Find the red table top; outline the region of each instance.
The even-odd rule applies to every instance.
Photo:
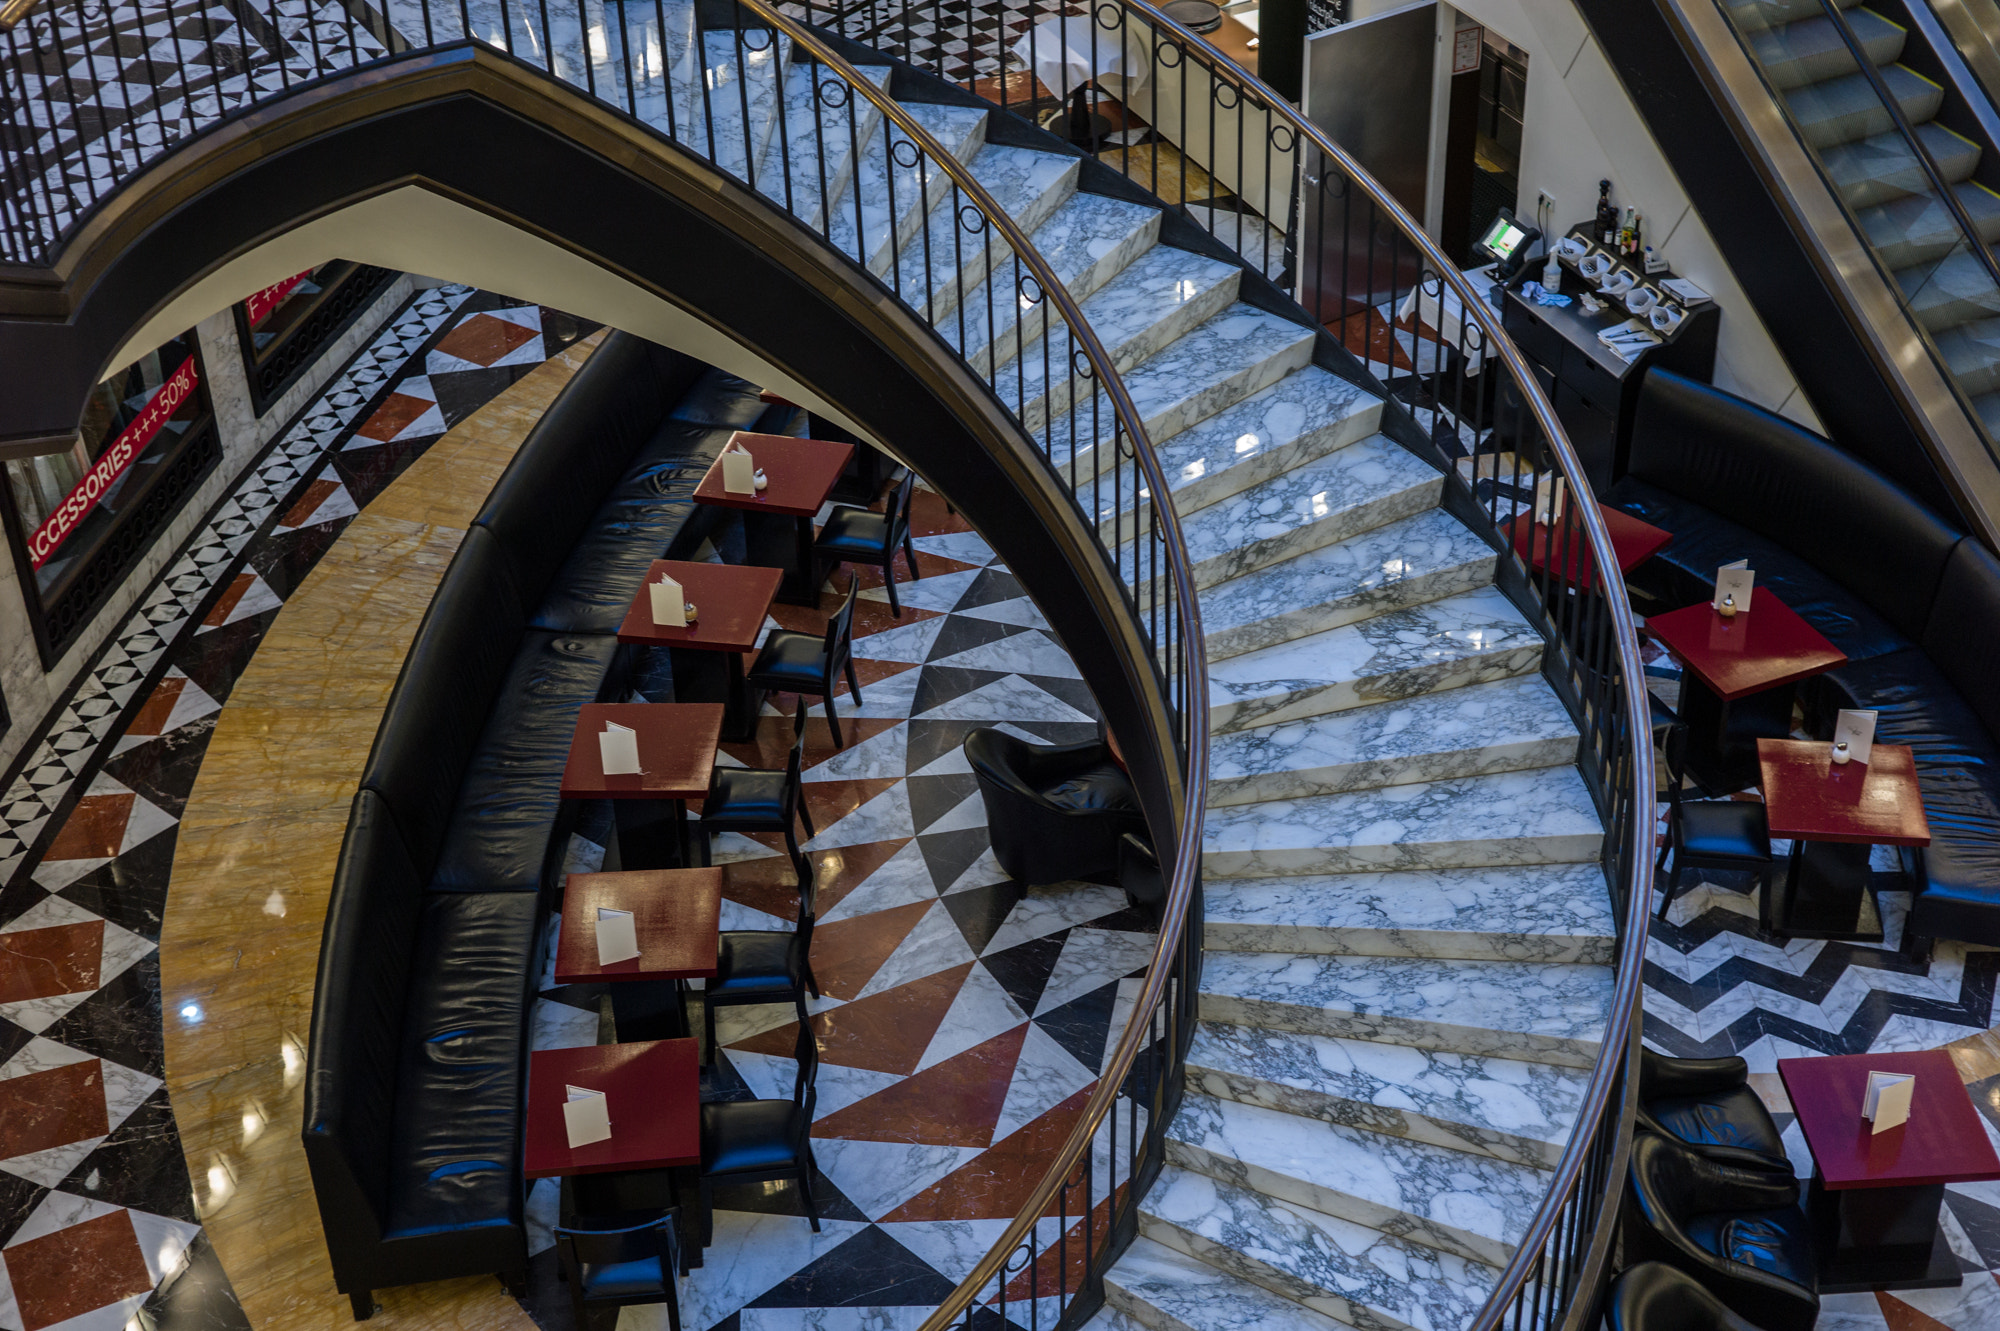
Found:
[[[696,502],[807,517],[815,515],[828,498],[855,450],[849,443],[740,432],[731,435],[730,444],[742,443],[766,475],[768,484],[763,492],[750,496],[729,494],[724,488],[720,458],[711,467],[695,491]]]
[[[531,1178],[693,1165],[700,1161],[700,1081],[698,1042],[690,1038],[535,1051],[530,1054],[525,1142],[525,1175]],[[612,1137],[574,1149],[569,1146],[562,1110],[568,1084],[605,1093]]]
[[[719,915],[724,874],[720,867],[569,874],[566,880],[555,972],[557,984],[605,981],[661,981],[715,976],[718,963]],[[632,911],[641,956],[608,965],[599,964],[595,930],[599,907]]]
[[[587,704],[582,707],[561,784],[560,798],[695,799],[707,795],[725,710],[722,703],[678,704],[627,703],[623,704]],[[642,772],[628,775],[604,775],[597,737],[607,720],[635,729]]]
[[[1753,591],[1751,609],[1726,620],[1705,602],[1653,617],[1647,620],[1646,629],[1724,701],[1793,683],[1845,663],[1847,658],[1770,591],[1759,588]]]
[[[664,573],[683,585],[685,598],[696,605],[697,621],[681,628],[654,624],[648,586],[640,586],[616,635],[621,642],[711,651],[749,651],[755,649],[766,616],[784,576],[783,569],[746,565],[732,565],[659,560],[652,562],[645,579],[648,585],[657,583]]]
[[[1832,764],[1830,742],[1762,739],[1757,741],[1761,780],[1771,834],[1781,838],[1883,845],[1925,846],[1931,839],[1911,749],[1906,746],[1873,744],[1869,763]]]
[[[1513,546],[1536,570],[1551,570],[1559,577],[1586,587],[1594,586],[1594,570],[1586,536],[1580,525],[1573,528],[1553,527],[1533,521],[1529,513],[1523,512],[1506,524]],[[1600,508],[1622,574],[1644,562],[1672,539],[1672,534],[1614,508]]]
[[[760,401],[767,404],[787,406],[797,406],[791,400],[771,390],[762,389],[759,395]]]
[[[2000,1164],[1950,1055],[1940,1049],[1919,1052],[1782,1059],[1776,1065],[1827,1188],[1914,1187],[1946,1183],[2000,1179]],[[1859,1115],[1870,1071],[1916,1074],[1908,1122],[1879,1134]]]

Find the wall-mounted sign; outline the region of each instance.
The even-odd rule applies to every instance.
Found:
[[[254,293],[244,301],[245,313],[248,322],[253,328],[273,311],[297,285],[312,274],[314,270],[310,268],[285,280]]]
[[[1474,25],[1457,28],[1454,33],[1452,64],[1452,72],[1454,76],[1477,72],[1481,64],[1484,35],[1483,26]]]
[[[39,569],[131,465],[195,389],[199,378],[195,358],[189,355],[155,393],[142,410],[103,453],[27,541],[33,567]]]

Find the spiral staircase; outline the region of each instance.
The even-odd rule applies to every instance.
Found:
[[[1181,1331],[1253,1327],[1457,1328],[1479,1312],[1541,1203],[1577,1118],[1612,1003],[1615,925],[1599,860],[1606,832],[1576,766],[1580,734],[1541,671],[1546,643],[1496,585],[1496,549],[1443,508],[1444,473],[1382,432],[1384,401],[1319,363],[1320,329],[1242,298],[1262,262],[1172,245],[1165,207],[1084,190],[1081,157],[987,138],[998,112],[985,106],[899,95],[902,110],[957,159],[1027,234],[1108,352],[1162,462],[1189,551],[1210,661],[1211,778],[1202,844],[1206,918],[1199,1007],[1182,1106],[1167,1131],[1166,1165],[1140,1203],[1139,1235],[1108,1274],[1102,1323]],[[702,29],[693,0],[602,8],[600,30],[545,19],[548,45],[568,54],[571,81],[625,79],[641,118],[743,179],[887,282],[996,388],[1079,493],[1103,494],[1105,531],[1131,531],[1140,482],[1112,444],[1103,391],[1068,361],[1019,355],[1041,332],[1050,304],[1025,299],[1001,236],[968,231],[934,165],[864,97],[828,97],[825,80],[781,32]],[[391,0],[388,22],[441,43],[456,36],[408,0]],[[482,0],[459,12],[483,41],[526,20]],[[893,67],[861,56],[861,73],[888,89]]]
[[[1440,505],[1442,473],[1378,432],[1382,401],[1313,362],[1317,330],[1240,300],[1246,266],[1161,242],[1162,209],[1080,190],[1078,157],[988,141],[989,109],[905,99],[901,104],[1028,232],[1112,355],[1166,469],[1194,568],[1210,661],[1211,781],[1203,847],[1206,952],[1186,1100],[1168,1131],[1168,1165],[1141,1204],[1140,1236],[1109,1274],[1104,1322],[1175,1331],[1268,1326],[1438,1329],[1465,1325],[1488,1298],[1566,1146],[1611,1001],[1614,924],[1598,859],[1604,829],[1574,765],[1579,734],[1540,671],[1545,643],[1494,585],[1495,551]],[[812,68],[781,38],[739,65],[733,36],[708,34],[706,79],[692,80],[677,123],[699,123],[704,82],[717,112],[716,156],[811,222],[831,208],[833,243],[894,285],[976,369],[990,372],[1059,469],[1107,470],[1085,384],[1043,363],[1012,365],[1016,329],[984,319],[987,308],[1022,317],[997,246],[969,246],[959,218],[871,120],[860,127],[861,158],[784,176],[778,142],[810,142],[816,114],[846,143],[846,107],[821,104]],[[923,286],[926,232],[934,282]]]

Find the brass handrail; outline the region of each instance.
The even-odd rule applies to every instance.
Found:
[[[7,31],[19,23],[35,6],[40,0],[5,0],[0,5],[0,31]]]
[[[1248,94],[1339,167],[1412,243],[1477,324],[1490,354],[1497,355],[1515,381],[1576,497],[1595,568],[1619,568],[1615,550],[1580,461],[1524,357],[1482,296],[1398,202],[1356,161],[1265,83],[1146,0],[1115,0],[1119,8],[1138,14],[1242,94]],[[1543,1259],[1542,1252],[1584,1170],[1595,1134],[1621,1083],[1641,991],[1652,879],[1651,819],[1634,816],[1624,933],[1606,1032],[1569,1142],[1555,1169],[1548,1192],[1472,1327],[1476,1331],[1494,1329]],[[919,1331],[946,1331],[997,1275],[1088,1149],[1092,1137],[1136,1059],[1164,987],[1167,951],[1162,948],[1083,1118],[1008,1229],[925,1322]],[[1605,595],[1615,631],[1624,704],[1630,720],[1648,714],[1635,623],[1624,597]],[[1649,734],[1633,723],[1630,774],[1635,805],[1641,809],[1654,798],[1654,766]],[[1177,858],[1174,891],[1162,911],[1163,931],[1185,908],[1193,876]],[[1183,829],[1181,856],[1199,851],[1198,830],[1191,822]],[[1190,774],[1205,777],[1205,755],[1190,751]],[[1603,1239],[1609,1235],[1603,1214],[1593,1218]]]

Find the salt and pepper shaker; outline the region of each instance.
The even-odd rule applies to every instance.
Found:
[[[1849,744],[1845,739],[1835,743],[1832,747],[1832,761],[1835,766],[1844,765],[1850,762],[1852,756]]]
[[[697,608],[695,604],[691,602],[684,602],[684,617],[688,624],[692,625],[695,621],[697,617]]]
[[[1719,614],[1725,619],[1732,619],[1737,613],[1737,608],[1732,592],[1724,595],[1718,607]]]
[[[754,487],[756,491],[761,492],[767,488],[768,484],[768,479],[764,471],[761,468],[756,470],[754,477]]]

